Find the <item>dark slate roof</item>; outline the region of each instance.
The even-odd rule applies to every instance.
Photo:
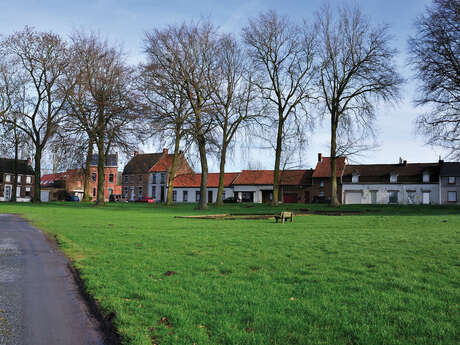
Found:
[[[138,154],[135,156],[128,162],[123,171],[123,174],[140,174],[147,173],[160,159],[163,155],[163,153],[152,153],[150,154]]]
[[[14,159],[2,158],[0,158],[0,172],[5,173],[14,173]],[[18,174],[24,174],[33,175],[34,171],[32,167],[28,165],[27,160],[18,160]]]
[[[460,176],[460,162],[444,162],[441,164],[440,175],[443,176]]]
[[[424,172],[430,172],[430,182],[437,182],[439,171],[439,163],[408,163],[406,164],[379,164],[357,165],[347,165],[344,170],[343,179],[345,181],[351,181],[351,176],[355,173],[359,175],[360,182],[365,182],[378,181],[383,182],[387,181],[392,173],[396,173],[398,176],[398,182],[407,183],[420,181]]]
[[[118,163],[118,155],[116,154],[108,154],[106,157],[105,167],[117,167]],[[91,160],[91,165],[93,166],[97,166],[98,164],[98,154],[93,154]]]

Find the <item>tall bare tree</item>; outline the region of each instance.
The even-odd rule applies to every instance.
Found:
[[[416,105],[429,105],[431,110],[419,116],[417,121],[420,132],[426,137],[429,144],[436,145],[446,148],[450,151],[450,155],[455,158],[460,158],[460,0],[434,0],[431,5],[426,9],[426,13],[418,18],[415,23],[416,32],[415,36],[409,39],[409,47],[411,55],[411,62],[416,70],[416,77],[420,82],[419,95],[416,101]]]
[[[252,81],[255,88],[260,95],[261,101],[267,105],[267,118],[271,119],[271,127],[277,128],[276,139],[273,190],[273,204],[278,205],[280,196],[279,191],[280,169],[285,125],[290,117],[307,119],[309,115],[308,106],[313,96],[312,84],[314,79],[315,71],[314,61],[315,43],[313,30],[307,25],[296,25],[289,17],[281,16],[273,11],[268,11],[250,20],[248,25],[243,30],[243,37],[248,49],[255,75]]]
[[[215,134],[215,145],[217,146],[220,166],[219,182],[217,196],[217,205],[222,206],[224,185],[225,167],[228,151],[239,130],[246,125],[257,119],[258,114],[254,109],[254,96],[253,87],[250,70],[247,63],[247,59],[244,52],[237,41],[230,35],[225,35],[219,41],[220,45],[219,54],[216,58],[218,64],[216,73],[210,83],[211,89],[211,100],[212,108],[211,113],[215,120],[216,125]]]
[[[179,26],[170,26],[162,30],[154,30],[146,35],[147,46],[145,48],[150,54],[154,53],[162,59],[161,68],[167,68],[166,72],[169,82],[177,87],[180,92],[187,101],[192,112],[187,119],[187,125],[199,152],[202,175],[200,189],[201,198],[198,209],[207,209],[207,187],[208,165],[207,157],[208,143],[208,137],[213,127],[212,118],[207,110],[210,104],[210,85],[217,70],[216,56],[218,56],[219,45],[218,44],[219,36],[216,29],[210,22],[205,21],[197,23],[183,24]]]
[[[63,106],[67,98],[67,91],[63,86],[62,81],[64,73],[69,64],[66,44],[59,36],[49,32],[38,32],[27,26],[24,30],[14,33],[1,42],[2,54],[7,63],[16,67],[8,72],[13,74],[11,78],[20,82],[21,87],[17,94],[18,105],[14,112],[14,117],[4,117],[4,120],[11,124],[16,123],[16,127],[25,133],[30,139],[34,146],[35,176],[33,202],[40,202],[40,183],[42,154],[50,139],[55,135],[60,121],[64,115]]]
[[[190,103],[182,91],[181,85],[174,82],[170,77],[170,71],[176,67],[171,65],[172,61],[164,56],[162,50],[158,50],[159,46],[152,42],[153,37],[147,35],[145,43],[145,51],[148,61],[146,64],[140,66],[140,71],[138,79],[140,88],[146,101],[148,112],[148,120],[154,129],[153,134],[162,141],[170,142],[171,140],[174,147],[174,154],[168,178],[168,191],[166,204],[170,206],[173,202],[173,191],[181,145],[188,146],[189,129],[187,124],[190,116],[192,116],[192,111]]]
[[[87,134],[87,151],[85,175],[85,190],[88,191],[89,169],[93,146],[97,147],[98,157],[98,174],[97,197],[96,206],[104,205],[104,188],[105,176],[104,169],[107,155],[113,147],[123,148],[132,144],[130,140],[139,128],[135,125],[139,119],[138,95],[133,85],[134,69],[127,64],[121,51],[112,47],[105,41],[93,34],[78,32],[72,35],[71,40],[72,67],[67,74],[67,84],[74,85],[66,103],[69,115],[68,120],[70,129],[77,133],[82,132]]]
[[[389,101],[397,99],[399,86],[402,80],[395,68],[394,61],[396,50],[389,47],[390,39],[387,26],[372,26],[367,18],[363,15],[358,7],[340,7],[334,14],[328,6],[324,6],[317,14],[318,52],[320,64],[319,86],[325,114],[330,117],[331,129],[330,155],[331,163],[331,205],[338,205],[336,166],[337,150],[338,134],[347,138],[344,142],[349,142],[350,130],[357,127],[366,128],[372,128],[372,122],[375,116],[373,102],[378,100]]]

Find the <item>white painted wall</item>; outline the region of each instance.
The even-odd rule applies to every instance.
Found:
[[[197,202],[196,199],[196,192],[201,190],[199,189],[201,188],[194,187],[196,188],[176,188],[176,187],[172,190],[177,192],[177,197],[175,202],[180,203],[186,202],[190,203],[194,203]],[[207,192],[212,191],[213,193],[212,197],[212,201],[207,200],[210,202],[215,203],[217,199],[217,194],[218,188],[207,188]],[[224,194],[223,198],[233,197],[233,189],[231,188],[224,188]],[[188,192],[188,200],[186,201],[183,200],[183,194],[184,190]]]
[[[398,204],[408,204],[408,191],[415,191],[415,201],[418,205],[422,203],[422,192],[430,191],[430,204],[439,204],[439,184],[354,184],[350,183],[342,185],[342,203],[345,203],[345,195],[347,191],[362,191],[362,196],[361,203],[366,204],[371,204],[371,191],[377,191],[377,204],[389,204],[389,191],[398,191]]]
[[[262,191],[273,191],[273,186],[265,185],[237,185],[235,186],[234,187],[234,192],[239,192],[237,193],[246,192],[254,192],[254,203],[262,203]],[[239,194],[240,199],[241,198],[241,194]]]

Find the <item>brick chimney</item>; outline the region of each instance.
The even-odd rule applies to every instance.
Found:
[[[318,153],[318,162],[322,162],[322,153]]]
[[[134,157],[136,157],[139,153],[140,152],[136,151],[134,153]]]
[[[166,148],[163,149],[163,154],[168,154],[168,149]]]
[[[31,166],[31,159],[29,156],[27,159],[27,165],[30,166]]]
[[[403,162],[403,166],[406,167],[407,167],[407,160],[404,160]]]

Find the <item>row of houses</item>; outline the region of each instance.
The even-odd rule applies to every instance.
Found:
[[[349,164],[345,156],[336,159],[337,190],[338,198],[343,204],[460,204],[460,162],[410,163],[401,159],[397,164],[371,164],[361,165]],[[105,177],[104,199],[109,200],[111,194],[120,195],[130,201],[134,201],[145,198],[152,198],[159,202],[166,202],[169,177],[173,156],[166,148],[160,153],[135,154],[126,165],[122,173],[118,172],[118,154],[107,155],[104,171]],[[331,199],[330,158],[319,154],[315,169],[295,170],[285,170],[280,173],[280,202],[291,203],[327,202]],[[224,199],[231,198],[238,201],[260,203],[272,202],[273,196],[273,170],[242,170],[244,171],[224,173]],[[82,199],[84,191],[84,169],[70,169],[61,173],[43,175],[41,179],[41,201],[64,200],[67,195],[75,195]],[[183,154],[180,152],[173,191],[173,201],[194,203],[201,199],[200,187],[201,175],[194,172]],[[20,160],[18,164],[17,201],[30,201],[33,194],[34,173],[29,160]],[[0,163],[0,201],[7,201],[11,199],[14,178],[13,169],[14,160],[1,158]],[[208,173],[206,202],[216,202],[219,179],[219,173]],[[90,166],[90,193],[92,200],[96,200],[98,175],[97,166],[97,155],[93,155]]]
[[[338,198],[343,204],[437,204],[460,204],[460,163],[439,161],[434,163],[408,163],[402,159],[396,164],[375,164],[359,165],[349,164],[345,156],[336,159],[337,190]],[[165,149],[162,153],[146,154],[136,154],[124,168],[122,178],[122,193],[125,198],[131,201],[143,198],[152,198],[163,203],[167,196],[169,172],[173,156]],[[287,203],[296,203],[327,202],[331,199],[330,158],[318,154],[318,159],[315,169],[299,170],[285,170],[280,173],[280,201]],[[242,170],[244,171],[224,173],[224,198],[233,198],[239,201],[261,203],[270,202],[273,197],[273,170]],[[201,199],[200,190],[201,174],[194,173],[183,154],[180,154],[177,172],[174,182],[173,202],[196,202]],[[216,202],[219,177],[219,173],[209,173],[206,198],[208,202]]]

